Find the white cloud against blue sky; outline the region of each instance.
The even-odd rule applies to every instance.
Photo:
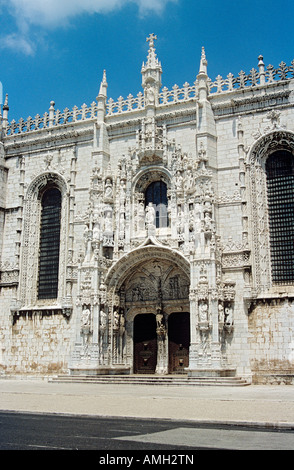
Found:
[[[97,14],[104,15],[113,12],[120,11],[129,4],[133,4],[137,7],[139,16],[143,17],[147,14],[158,14],[162,13],[168,3],[175,3],[179,0],[40,0],[0,0],[0,4],[9,16],[14,17],[15,25],[15,31],[2,36],[2,48],[9,48],[15,51],[18,50],[27,55],[34,55],[40,34],[40,28],[37,35],[33,28],[37,26],[47,30],[70,26],[72,20],[82,15],[90,15]]]
[[[11,14],[20,19],[32,24],[40,24],[44,26],[56,26],[73,17],[84,13],[89,14],[97,13],[104,14],[122,8],[128,4],[132,3],[137,5],[139,13],[143,15],[147,12],[161,13],[168,3],[177,2],[177,0],[81,0],[29,0],[2,0],[2,4],[8,6]]]
[[[51,99],[56,102],[56,108],[63,109],[90,103],[96,98],[103,70],[107,70],[108,96],[116,100],[120,95],[126,97],[130,92],[134,95],[142,90],[140,73],[142,62],[146,60],[148,45],[145,38],[151,33],[157,34],[156,50],[163,69],[163,86],[170,88],[176,83],[180,86],[185,82],[194,83],[198,72],[201,48],[205,47],[208,64],[208,74],[213,81],[218,74],[225,76],[231,72],[236,76],[242,69],[247,73],[258,64],[258,56],[262,53],[266,65],[271,63],[276,67],[282,60],[289,64],[294,59],[294,42],[292,31],[294,0],[247,0],[243,2],[232,0],[142,0],[0,0],[0,77],[4,93],[9,93],[10,119],[31,116],[48,111]]]

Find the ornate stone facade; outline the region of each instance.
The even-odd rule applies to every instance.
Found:
[[[141,68],[143,92],[113,101],[107,98],[107,79],[104,71],[98,97],[91,105],[60,112],[52,100],[48,113],[17,122],[8,120],[8,100],[6,96],[1,118],[0,167],[0,297],[0,369],[3,374],[32,374],[71,373],[104,374],[125,373],[188,374],[192,376],[240,376],[256,383],[292,383],[293,375],[294,282],[274,282],[272,274],[271,243],[271,224],[269,220],[266,161],[275,151],[294,155],[294,112],[293,108],[294,64],[266,68],[260,55],[257,69],[213,81],[208,77],[205,50],[201,55],[199,72],[193,85],[174,86],[171,91],[162,86],[162,68],[155,51],[155,35],[147,37],[149,47],[147,59]],[[48,188],[55,188],[61,195],[58,279],[55,298],[40,298],[38,291],[41,221],[44,194]]]

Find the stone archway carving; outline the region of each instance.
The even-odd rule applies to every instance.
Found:
[[[174,262],[189,278],[190,274],[190,264],[188,261],[179,251],[168,248],[152,240],[147,240],[146,242],[121,258],[111,267],[105,279],[105,283],[109,288],[113,288],[117,291],[120,287],[126,278],[130,275],[130,271],[136,269],[138,265],[148,260],[157,259]]]
[[[157,326],[156,332],[157,336],[157,373],[168,373],[168,333],[167,329],[168,317],[172,312],[189,311],[190,267],[189,262],[178,252],[158,244],[147,244],[122,257],[110,270],[105,280],[105,284],[113,294],[113,303],[120,302],[117,306],[124,311],[126,332],[126,361],[132,370],[134,362],[134,320],[137,315],[146,314],[154,315]]]
[[[171,175],[169,171],[165,168],[160,166],[154,166],[154,168],[146,170],[146,169],[142,170],[138,172],[134,179],[133,186],[135,188],[135,192],[142,193],[144,192],[149,184],[155,181],[159,181],[161,180],[166,184],[169,189],[171,185]]]

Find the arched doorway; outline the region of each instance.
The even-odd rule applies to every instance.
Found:
[[[174,312],[190,312],[189,294],[190,282],[190,266],[188,261],[178,252],[162,246],[151,240],[146,240],[146,244],[122,257],[110,270],[105,283],[113,292],[113,305],[123,313],[125,328],[125,346],[122,363],[135,373],[148,373],[167,374],[169,370],[168,339],[168,317]],[[180,345],[181,339],[176,339],[175,343]]]
[[[151,374],[155,373],[157,362],[157,345],[156,322],[155,314],[137,314],[134,320],[134,373],[141,374]]]
[[[168,320],[168,339],[169,361],[169,373],[185,373],[185,368],[189,366],[189,357],[190,335],[190,316],[188,312],[170,313]]]

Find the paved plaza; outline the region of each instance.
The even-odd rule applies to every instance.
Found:
[[[38,379],[2,378],[0,382],[0,411],[8,411],[96,416],[150,418],[184,420],[206,423],[235,424],[253,426],[257,425],[272,428],[294,428],[294,390],[292,386],[248,386],[244,387],[218,386],[203,386],[119,385],[70,383],[66,384],[50,382],[46,379]]]

